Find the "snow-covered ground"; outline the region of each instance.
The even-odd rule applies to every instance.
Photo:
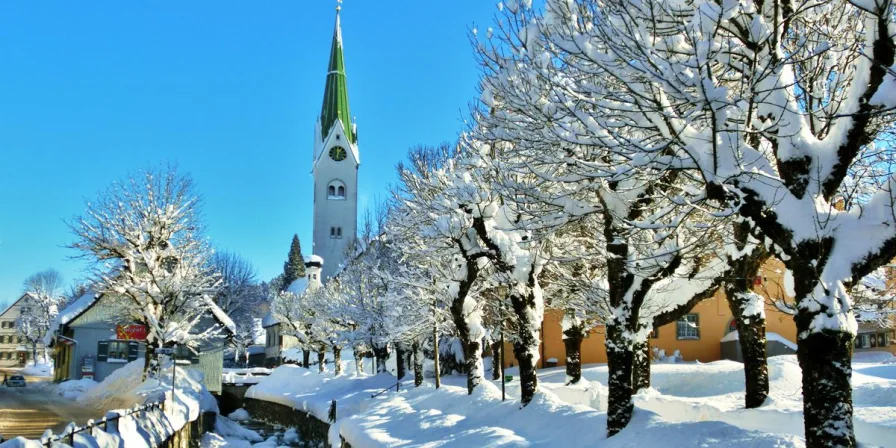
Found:
[[[613,438],[604,439],[606,423],[607,369],[605,365],[585,366],[581,384],[566,387],[563,367],[539,371],[541,391],[530,405],[520,410],[518,379],[507,384],[508,401],[502,402],[498,383],[485,382],[471,397],[466,394],[465,376],[444,377],[442,389],[436,390],[429,381],[417,389],[410,380],[403,383],[401,392],[391,391],[371,399],[371,395],[395,383],[390,375],[321,374],[294,366],[281,366],[249,390],[246,397],[264,399],[301,409],[326,422],[331,399],[337,401],[337,422],[330,428],[331,443],[341,436],[354,447],[430,445],[435,446],[524,446],[554,444],[561,446],[711,446],[725,440],[726,446],[804,446],[802,431],[801,374],[795,355],[769,358],[771,393],[766,405],[754,410],[743,410],[743,366],[735,362],[656,364],[652,366],[652,388],[635,396],[636,413],[629,427]],[[855,359],[853,379],[856,431],[859,441],[870,446],[892,446],[896,437],[896,361],[890,354],[861,354]]]
[[[720,361],[703,364],[656,364],[652,366],[651,379],[652,388],[637,395],[634,401],[638,409],[651,411],[669,422],[715,421],[724,422],[745,430],[803,436],[801,370],[794,355],[769,358],[770,397],[762,407],[749,410],[743,409],[744,391],[743,364],[730,361]],[[853,390],[855,429],[858,441],[874,446],[894,446],[896,438],[896,358],[887,353],[860,354],[854,361]],[[593,402],[595,409],[606,410],[606,386],[608,372],[605,365],[583,368],[583,377],[589,382],[579,386],[598,396]],[[549,369],[540,373],[540,385],[568,400],[581,394],[576,394],[564,385],[566,373],[561,369]]]

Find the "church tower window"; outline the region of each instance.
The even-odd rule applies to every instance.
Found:
[[[330,237],[333,238],[342,238],[342,228],[340,227],[331,227],[330,230]]]
[[[342,200],[346,198],[346,187],[341,181],[335,180],[331,181],[327,189],[328,195],[327,199],[336,200]]]

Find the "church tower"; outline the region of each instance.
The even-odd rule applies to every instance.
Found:
[[[358,168],[360,163],[357,142],[357,130],[350,113],[344,59],[339,6],[338,6],[321,112],[315,128],[313,173],[314,185],[313,235],[313,253],[323,258],[321,278],[325,281],[336,273],[344,258],[346,249],[356,236],[358,205]]]

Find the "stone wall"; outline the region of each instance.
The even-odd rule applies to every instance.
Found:
[[[254,419],[273,425],[278,425],[289,428],[296,428],[302,439],[307,442],[318,443],[328,446],[328,436],[330,425],[303,411],[295,409],[285,405],[246,397],[242,405]],[[352,448],[343,440],[340,448]]]
[[[190,448],[199,447],[202,434],[214,430],[217,413],[213,412],[202,412],[196,420],[188,423],[169,438],[159,445],[160,448]]]

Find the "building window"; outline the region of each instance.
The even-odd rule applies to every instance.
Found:
[[[687,314],[677,321],[677,339],[700,339],[699,324],[699,314]]]
[[[346,192],[347,190],[344,184],[341,181],[335,180],[329,183],[327,190],[328,199],[333,200],[344,200],[346,196]]]
[[[198,364],[199,360],[199,350],[194,348],[189,347],[185,345],[176,345],[174,354],[176,357],[178,364],[185,364],[188,362],[191,364]]]
[[[97,361],[104,362],[125,362],[137,360],[140,343],[135,341],[121,340],[110,340],[108,341],[98,341]]]
[[[869,348],[870,346],[869,335],[867,334],[860,334],[856,336],[855,343],[855,348]]]
[[[659,328],[654,328],[651,332],[649,337],[655,339],[659,337],[659,331],[658,333]]]
[[[333,238],[342,238],[342,231],[341,227],[331,227],[330,230],[330,237]]]

